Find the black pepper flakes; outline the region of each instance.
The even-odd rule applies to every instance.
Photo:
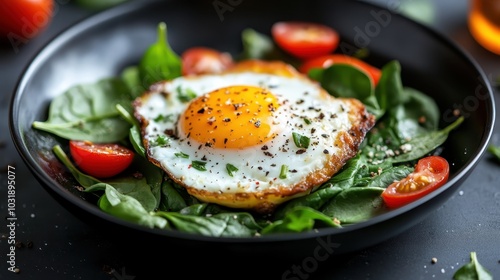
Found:
[[[269,152],[265,151],[267,152],[264,152],[264,155],[271,157],[273,157],[273,154]]]
[[[304,149],[299,149],[301,150],[297,150],[296,153],[297,154],[302,154],[306,152],[306,150]]]
[[[325,154],[329,154],[329,152],[326,148],[325,150],[323,150],[324,155]]]
[[[268,146],[266,145],[265,145],[261,147],[261,150],[268,150]]]

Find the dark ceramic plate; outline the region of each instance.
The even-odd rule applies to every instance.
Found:
[[[106,11],[81,22],[59,35],[37,55],[21,77],[11,104],[10,126],[13,139],[20,154],[33,174],[53,197],[78,217],[110,232],[133,237],[127,241],[129,245],[147,240],[154,241],[155,246],[164,246],[171,252],[190,252],[194,249],[226,252],[228,256],[298,257],[313,256],[319,246],[327,246],[329,254],[334,255],[352,252],[379,243],[412,227],[446,202],[474,168],[484,151],[492,133],[495,114],[492,91],[484,74],[470,57],[447,39],[426,27],[399,15],[387,8],[354,1],[308,1],[136,1]],[[203,45],[237,54],[241,49],[240,32],[248,26],[267,34],[272,23],[281,20],[293,20],[320,21],[340,31],[343,47],[347,51],[366,46],[370,51],[369,62],[380,67],[391,59],[398,59],[402,66],[403,83],[431,95],[437,102],[442,112],[441,127],[450,123],[452,111],[459,108],[466,119],[458,129],[453,131],[441,151],[451,164],[451,175],[445,186],[416,202],[364,222],[340,229],[329,228],[307,233],[267,236],[259,238],[215,238],[191,235],[179,232],[149,229],[109,216],[96,207],[95,200],[76,190],[73,178],[54,156],[51,149],[55,144],[65,144],[64,140],[31,128],[32,121],[46,119],[50,101],[70,86],[117,75],[125,66],[136,63],[148,45],[156,40],[156,27],[159,21],[165,21],[169,29],[168,37],[173,49],[179,53],[190,46]]]

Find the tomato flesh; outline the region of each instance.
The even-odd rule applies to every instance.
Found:
[[[347,64],[356,67],[368,75],[372,80],[375,87],[378,83],[381,76],[381,71],[380,69],[369,64],[364,61],[354,57],[342,54],[330,54],[322,56],[316,57],[305,61],[299,68],[299,72],[306,74],[312,69],[317,68],[326,68],[334,64]]]
[[[412,202],[426,195],[435,190],[447,182],[449,175],[449,164],[443,157],[437,156],[429,156],[418,160],[415,170],[406,177],[399,181],[393,183],[386,188],[382,194],[385,204],[390,208],[397,208]]]
[[[54,4],[54,0],[2,0],[0,3],[0,36],[12,36],[12,39],[21,40],[21,41],[35,37],[39,32],[47,26],[53,16]]]
[[[205,47],[192,47],[183,52],[181,56],[182,62],[182,75],[188,75],[211,74],[222,72],[234,64],[233,60],[231,55],[227,53],[218,51],[217,50]]]
[[[292,21],[274,23],[271,29],[272,36],[277,45],[290,54],[301,59],[306,59],[324,55],[333,52],[338,46],[340,39],[338,32],[332,28],[328,26],[316,23]]]
[[[132,163],[134,156],[134,152],[131,150],[119,144],[99,144],[88,141],[82,141],[70,140],[70,153],[77,167],[88,175],[98,178],[107,178],[115,176],[122,172]]]

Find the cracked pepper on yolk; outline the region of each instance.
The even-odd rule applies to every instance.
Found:
[[[191,102],[189,106],[184,112],[180,119],[182,128],[189,138],[216,148],[242,148],[260,145],[272,139],[275,134],[273,130],[272,119],[273,113],[279,106],[277,99],[270,91],[259,87],[251,86],[232,86],[221,88],[199,97]]]

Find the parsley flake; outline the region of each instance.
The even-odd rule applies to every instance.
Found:
[[[192,161],[192,165],[191,166],[195,169],[201,171],[207,171],[206,166],[205,166],[207,162],[199,161]]]
[[[164,135],[160,135],[155,139],[154,144],[157,146],[164,146],[168,144],[170,140],[169,138]]]
[[[195,92],[192,90],[188,88],[187,88],[183,90],[179,85],[176,90],[177,90],[177,97],[181,102],[186,103],[190,101],[196,97],[197,96]]]
[[[238,167],[237,169],[234,165],[230,164],[226,164],[226,169],[228,173],[232,178],[233,176],[233,172],[234,172],[238,171]]]
[[[284,179],[287,178],[288,166],[286,165],[282,165],[281,168],[279,177],[280,179]]]
[[[173,154],[177,157],[182,158],[189,158],[189,155],[186,154],[182,152],[178,152],[178,153]]]
[[[293,139],[295,144],[298,148],[308,148],[310,142],[310,138],[302,135],[295,132],[292,132]]]

